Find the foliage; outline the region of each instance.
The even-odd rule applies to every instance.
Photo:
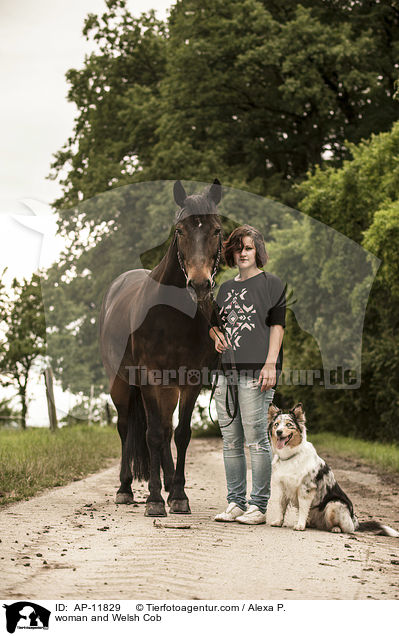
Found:
[[[30,280],[24,279],[22,283],[15,279],[12,284],[12,293],[13,299],[7,302],[6,319],[7,329],[1,353],[1,373],[8,380],[2,383],[15,385],[21,402],[21,427],[26,429],[27,399],[27,386],[31,369],[40,356],[45,355],[45,324],[39,275],[33,274]]]
[[[378,255],[382,259],[380,274],[380,278],[382,283],[385,288],[389,289],[392,296],[396,301],[399,299],[399,260],[398,256],[399,236],[399,201],[394,201],[379,209],[375,212],[373,220],[370,226],[364,233],[364,237],[363,244],[365,248]]]
[[[321,161],[323,152],[328,151],[339,161],[346,155],[345,139],[358,142],[373,131],[386,130],[399,113],[391,98],[396,74],[393,62],[388,62],[393,49],[398,47],[398,14],[391,2],[379,11],[359,2],[350,8],[346,3],[314,0],[310,2],[289,2],[283,10],[280,3],[252,0],[204,1],[199,11],[196,0],[184,0],[173,7],[170,18],[166,73],[161,93],[165,101],[159,127],[160,142],[155,146],[152,171],[166,179],[170,173],[205,179],[217,168],[225,182],[248,185],[255,192],[282,197],[292,182],[303,176],[307,168]],[[373,30],[367,26],[367,18],[372,18]],[[384,30],[387,19],[390,25],[389,34]]]
[[[355,241],[359,241],[367,249],[381,259],[381,265],[377,273],[368,302],[362,334],[362,381],[360,389],[330,392],[327,400],[325,392],[312,391],[309,411],[323,428],[375,439],[398,440],[396,416],[399,402],[399,328],[398,263],[399,236],[398,231],[398,209],[399,187],[397,160],[399,145],[399,124],[395,124],[390,132],[374,136],[355,147],[351,146],[353,158],[344,162],[342,168],[317,169],[299,188],[302,198],[300,206],[303,211],[331,226]],[[289,354],[299,364],[302,357],[305,338],[299,334],[290,333],[288,328]],[[303,399],[303,388],[293,387],[292,393],[295,400]],[[302,239],[296,246],[298,257],[303,253],[306,242]],[[307,364],[317,364],[317,352],[313,351]],[[290,339],[296,335],[299,339],[294,345]],[[353,303],[357,300],[355,291],[352,296]]]
[[[19,412],[14,409],[12,405],[12,398],[2,398],[0,401],[0,427],[5,427],[14,426],[19,421],[20,417]]]
[[[83,32],[94,45],[81,70],[71,69],[66,76],[70,85],[68,97],[78,109],[74,132],[54,160],[53,177],[59,177],[65,193],[56,205],[66,209],[107,189],[135,181],[180,178],[208,181],[216,175],[224,182],[294,204],[292,184],[303,178],[307,170],[328,155],[333,163],[349,156],[346,140],[357,143],[374,132],[387,131],[399,113],[399,105],[392,100],[398,75],[399,13],[394,0],[384,0],[378,4],[365,0],[352,3],[342,0],[291,0],[285,3],[255,0],[204,0],[199,8],[197,0],[182,0],[173,6],[166,23],[156,20],[152,11],[137,18],[131,15],[124,0],[107,0],[104,15],[88,15]],[[77,230],[78,217],[73,213],[60,216],[63,231]]]
[[[359,243],[363,241],[363,234],[373,222],[375,213],[377,209],[396,199],[399,188],[399,167],[397,158],[399,151],[399,124],[395,123],[390,131],[385,134],[373,135],[356,146],[348,143],[351,158],[343,162],[342,167],[337,169],[316,167],[311,177],[297,187],[301,198],[300,207],[302,211],[325,223]]]

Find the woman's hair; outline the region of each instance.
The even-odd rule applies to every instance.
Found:
[[[267,263],[268,258],[262,234],[255,228],[246,224],[241,226],[240,226],[234,230],[223,244],[223,255],[228,266],[230,267],[234,267],[234,252],[243,248],[243,237],[250,237],[253,241],[256,251],[256,264],[260,269]]]

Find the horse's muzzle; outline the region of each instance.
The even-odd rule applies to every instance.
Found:
[[[212,288],[211,278],[206,280],[206,281],[199,283],[196,282],[191,279],[187,279],[187,288],[193,300],[203,301],[209,298]]]

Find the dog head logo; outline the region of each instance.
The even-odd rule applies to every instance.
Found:
[[[29,601],[21,601],[8,605],[4,604],[3,606],[6,611],[6,625],[8,633],[13,634],[17,628],[20,629],[48,629],[49,619],[51,612],[45,608],[39,605]]]
[[[284,412],[273,404],[269,407],[268,415],[269,433],[273,448],[278,454],[290,455],[293,449],[306,440],[306,429],[305,424],[306,420],[302,403],[299,403],[290,410],[286,412]]]

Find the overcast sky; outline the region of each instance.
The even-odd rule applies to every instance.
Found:
[[[0,0],[0,73],[1,89],[0,112],[0,268],[8,267],[8,276],[27,276],[40,264],[48,265],[58,248],[53,238],[55,225],[46,207],[36,202],[50,203],[62,193],[57,183],[47,180],[53,153],[60,149],[72,132],[76,113],[74,105],[66,101],[68,86],[64,76],[68,69],[81,67],[86,53],[90,51],[90,45],[81,34],[85,16],[89,13],[102,13],[105,9],[105,0]],[[11,217],[9,213],[30,214],[36,212],[48,217],[39,226],[47,232],[48,246],[53,245],[54,250],[47,249],[42,262],[38,263],[40,258],[41,238],[35,231],[25,229]],[[164,18],[173,0],[128,0],[128,6],[135,16],[154,7],[159,18]]]

